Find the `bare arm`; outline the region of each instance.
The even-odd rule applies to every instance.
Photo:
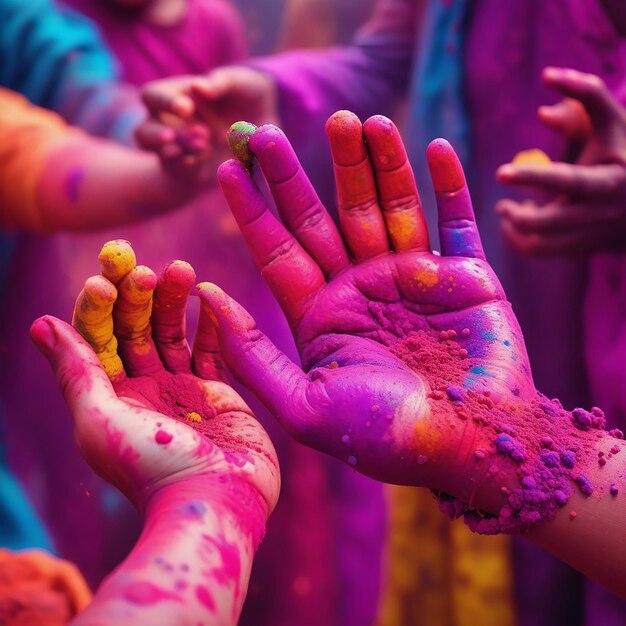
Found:
[[[94,138],[79,135],[60,143],[51,150],[40,179],[38,187],[39,223],[30,225],[38,230],[52,231],[60,230],[85,231],[138,221],[177,207],[193,193],[195,186],[178,180],[164,171],[157,156]]]

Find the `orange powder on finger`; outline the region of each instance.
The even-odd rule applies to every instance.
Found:
[[[534,149],[530,149],[518,152],[512,160],[512,164],[517,165],[547,165],[551,163],[551,160],[547,154],[541,150],[536,148]]]

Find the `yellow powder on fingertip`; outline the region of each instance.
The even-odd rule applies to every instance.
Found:
[[[114,240],[105,243],[98,256],[101,267],[101,271],[102,275],[112,282],[117,283],[136,266],[136,256],[129,242],[124,240]]]

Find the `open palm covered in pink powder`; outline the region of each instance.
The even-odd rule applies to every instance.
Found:
[[[238,160],[225,163],[218,173],[219,181],[256,263],[277,298],[289,322],[301,356],[302,368],[290,361],[258,329],[246,311],[213,284],[200,285],[199,295],[215,321],[219,342],[229,368],[262,399],[290,433],[308,445],[342,459],[357,470],[378,480],[433,488],[445,513],[463,517],[471,528],[482,533],[526,532],[528,537],[623,595],[622,545],[617,547],[610,532],[598,534],[595,523],[602,518],[606,530],[618,527],[625,509],[618,496],[624,446],[622,431],[604,431],[604,415],[600,408],[565,410],[557,399],[550,400],[535,390],[521,332],[496,276],[486,262],[462,168],[450,144],[438,139],[429,145],[427,156],[438,205],[441,254],[431,250],[414,178],[396,127],[387,118],[376,116],[363,123],[346,111],[334,114],[327,123],[339,198],[339,228],[324,209],[283,133],[273,126],[245,130],[245,125],[234,125]],[[246,132],[250,154],[242,150]],[[271,195],[279,217],[267,200]]]
[[[416,186],[399,133],[389,120],[378,115],[362,125],[352,113],[338,112],[327,124],[338,184],[341,233],[324,209],[281,130],[271,126],[259,127],[248,143],[265,177],[283,223],[273,215],[259,186],[240,162],[228,161],[219,170],[220,183],[260,270],[272,288],[291,325],[301,355],[304,372],[280,353],[255,328],[252,319],[220,290],[205,284],[199,292],[217,319],[219,337],[233,371],[264,400],[289,431],[300,440],[346,461],[359,471],[382,481],[433,487],[467,499],[478,498],[484,506],[497,510],[501,489],[477,488],[487,469],[474,458],[475,448],[488,447],[493,433],[481,431],[463,408],[468,395],[489,407],[494,401],[518,403],[536,397],[520,329],[495,275],[485,260],[463,172],[450,144],[440,139],[429,146],[428,157],[439,206],[441,254],[432,252]],[[460,472],[474,478],[460,482]]]

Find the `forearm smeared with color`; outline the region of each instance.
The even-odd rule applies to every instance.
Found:
[[[93,602],[72,624],[78,625],[131,624],[201,624],[205,626],[236,624],[245,598],[254,553],[264,532],[268,507],[256,490],[247,483],[234,477],[218,476],[200,476],[185,479],[161,489],[148,502],[144,511],[144,527],[140,538],[128,558],[103,582]]]

